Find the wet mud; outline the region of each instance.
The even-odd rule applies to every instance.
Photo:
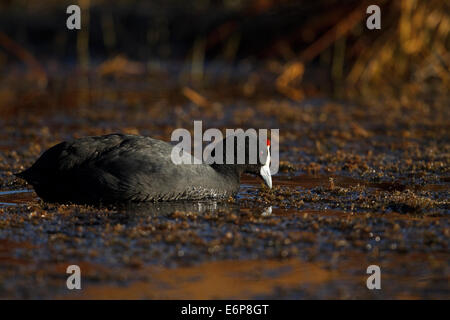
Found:
[[[6,104],[0,122],[0,298],[140,298],[161,299],[246,298],[295,299],[299,298],[370,299],[403,298],[450,298],[449,212],[450,154],[448,97],[438,97],[431,102],[416,101],[400,102],[395,100],[369,104],[331,101],[320,97],[299,102],[264,92],[264,82],[260,82],[261,89],[251,96],[244,93],[245,82],[223,87],[220,81],[212,81],[198,92],[206,99],[200,105],[187,96],[185,88],[164,73],[157,76],[130,76],[126,79],[90,74],[82,78],[54,78],[49,93],[32,90],[16,81]],[[119,207],[99,207],[43,203],[25,182],[13,174],[31,165],[44,150],[61,141],[75,137],[120,132],[142,134],[169,141],[172,129],[182,127],[193,130],[193,120],[203,120],[204,127],[235,128],[280,128],[280,171],[273,179],[274,189],[268,190],[256,177],[244,176],[237,198],[219,201],[132,204]],[[72,292],[66,288],[66,267],[72,264],[80,265],[82,272],[82,290]],[[382,273],[382,290],[368,290],[366,269],[371,264],[380,265]]]

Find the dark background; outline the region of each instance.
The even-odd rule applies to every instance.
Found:
[[[276,92],[300,101],[305,95],[330,94],[340,98],[368,96],[369,92],[378,96],[411,94],[409,85],[420,84],[422,91],[432,92],[442,85],[448,89],[449,4],[445,1],[344,1],[328,0],[306,1],[240,0],[220,1],[90,1],[77,1],[82,9],[82,31],[69,31],[65,26],[67,16],[65,9],[74,1],[3,1],[0,5],[0,72],[12,65],[23,64],[38,74],[37,78],[45,83],[51,75],[49,63],[88,68],[117,57],[148,63],[146,71],[162,64],[172,74],[191,68],[191,75],[181,79],[199,83],[205,80],[204,72],[212,63],[214,72],[221,72],[227,68],[242,65],[258,66],[268,72]],[[365,10],[369,4],[378,4],[382,10],[382,30],[368,30],[365,26],[367,15]],[[305,73],[298,71],[295,66],[305,67]],[[431,81],[433,89],[426,87]],[[244,73],[240,78],[249,77]]]
[[[441,0],[342,1],[332,0],[296,1],[255,0],[251,1],[0,1],[0,298],[246,299],[449,299],[450,129],[450,2]],[[31,166],[45,150],[64,140],[116,132],[138,134],[168,141],[176,128],[193,129],[193,120],[203,120],[203,128],[279,128],[280,170],[273,178],[273,189],[264,188],[256,177],[243,176],[240,191],[236,198],[216,203],[146,203],[138,206],[103,208],[70,204],[64,205],[44,203],[29,184],[13,175]],[[83,274],[82,291],[68,291],[65,286],[67,265],[79,264]],[[76,3],[83,7],[81,31],[66,29],[66,6]],[[381,30],[366,29],[366,7],[372,3],[381,6]],[[367,290],[367,266],[374,264],[382,269],[382,290]]]

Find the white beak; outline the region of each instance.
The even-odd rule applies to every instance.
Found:
[[[270,169],[269,163],[270,165],[270,147],[268,146],[266,163],[262,166],[260,170],[260,174],[263,179],[268,187],[271,188],[272,188],[272,181]]]

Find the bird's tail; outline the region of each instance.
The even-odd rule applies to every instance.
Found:
[[[33,181],[32,176],[29,171],[29,169],[23,171],[22,172],[14,173],[15,176],[24,180],[32,184]]]
[[[26,171],[21,171],[23,172],[14,173],[15,176],[21,178],[21,179],[25,179],[26,181],[25,176],[26,178]]]

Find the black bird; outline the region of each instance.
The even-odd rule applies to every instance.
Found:
[[[171,158],[173,144],[142,136],[118,134],[109,135],[86,137],[58,144],[45,151],[39,159],[28,169],[16,175],[32,185],[39,197],[48,202],[66,202],[91,204],[96,203],[111,203],[153,201],[217,199],[233,196],[238,192],[240,185],[240,175],[245,172],[260,176],[271,189],[272,183],[269,167],[270,157],[270,145],[268,141],[264,163],[248,164],[248,161],[243,164],[208,164],[204,162],[200,164],[175,164]],[[249,139],[246,139],[245,148],[248,152]]]

